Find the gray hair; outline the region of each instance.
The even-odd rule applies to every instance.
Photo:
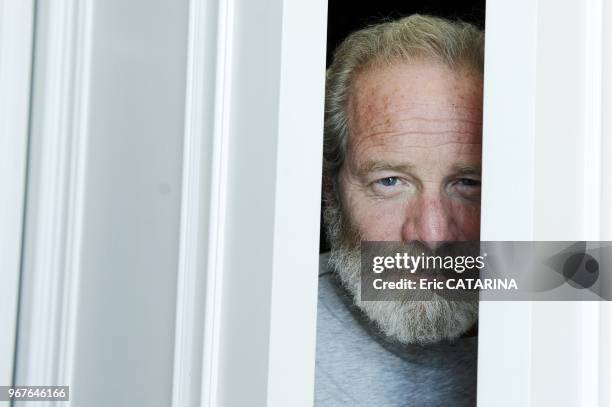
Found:
[[[362,29],[349,35],[335,51],[333,61],[326,74],[326,86],[323,171],[324,199],[328,205],[338,205],[337,176],[345,160],[350,125],[347,108],[353,81],[356,75],[371,67],[391,64],[402,61],[429,60],[441,63],[456,71],[467,70],[482,74],[484,69],[484,33],[472,24],[416,14],[394,21],[385,22]],[[332,219],[326,216],[327,227]]]

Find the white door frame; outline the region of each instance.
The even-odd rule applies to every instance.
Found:
[[[116,254],[139,270],[126,269],[127,284],[138,284],[132,272],[168,273],[167,267],[150,265],[133,250],[115,249],[110,235],[141,248],[174,238],[169,222],[175,217],[179,240],[176,268],[166,280],[177,280],[172,397],[173,406],[288,405],[311,406],[313,398],[324,83],[325,69],[326,1],[190,0],[188,33],[185,37],[187,73],[184,114],[184,148],[182,185],[172,189],[180,192],[180,207],[147,224],[117,224],[121,209],[147,204],[141,211],[148,213],[165,198],[150,195],[151,172],[171,176],[171,170],[147,165],[176,159],[174,152],[159,151],[166,141],[153,129],[153,151],[143,147],[149,156],[140,157],[136,171],[127,171],[143,194],[127,191],[125,179],[114,184],[109,174],[128,161],[123,155],[113,162],[110,147],[136,154],[138,147],[131,144],[119,149],[120,138],[133,128],[140,143],[147,131],[143,104],[164,117],[163,103],[152,99],[146,88],[131,85],[125,75],[145,69],[145,62],[158,56],[159,49],[149,38],[159,35],[147,18],[162,21],[161,10],[173,2],[156,2],[154,15],[136,14],[147,1],[107,2],[63,0],[38,3],[35,99],[32,133],[35,137],[27,221],[16,377],[20,384],[70,385],[77,380],[70,397],[99,402],[94,377],[116,384],[112,375],[94,370],[92,352],[109,352],[112,344],[96,342],[89,331],[115,327],[110,316],[127,321],[101,293],[92,293],[95,287],[117,279]],[[170,61],[167,68],[151,67],[155,81],[168,73],[173,81],[181,75]],[[136,298],[133,309],[123,311],[146,317],[148,329],[155,321],[142,309],[145,298]],[[121,400],[137,400],[143,396],[140,388],[121,387]],[[127,97],[138,116],[118,115]],[[145,37],[136,25],[130,30],[126,14],[145,25]],[[134,345],[115,351],[117,368],[128,362],[119,357]],[[165,233],[145,233],[151,223],[163,225]],[[173,43],[154,37],[163,43],[161,50],[177,52]],[[150,350],[152,338],[134,338]],[[121,56],[114,62],[105,57],[111,49]],[[11,195],[18,201],[23,198],[23,189]],[[169,194],[169,187],[161,185],[158,194]],[[20,274],[15,262],[13,283]],[[116,194],[127,197],[122,207]],[[119,225],[109,235],[108,224]],[[172,36],[182,29],[173,25]],[[116,36],[117,24],[124,32]],[[15,287],[10,298],[17,300]]]
[[[319,217],[326,23],[326,1],[272,0],[191,0],[187,55],[183,167],[177,267],[178,280],[172,397],[173,406],[289,405],[311,406],[313,402]],[[612,7],[609,0],[491,0],[487,1],[482,224],[482,240],[612,240],[612,166],[606,158],[612,156],[612,77]],[[23,317],[39,333],[50,327],[54,333],[46,337],[23,332],[24,350],[34,350],[20,361],[24,379],[70,379],[78,320],[76,316],[83,203],[88,197],[82,176],[85,142],[81,137],[88,121],[92,3],[65,0],[49,14],[51,40],[67,53],[49,53],[45,98],[56,101],[38,117],[50,149],[41,151],[43,168],[62,170],[61,180],[43,171],[51,182],[40,196],[50,199],[61,192],[62,200],[41,201],[30,213],[41,218],[29,262],[42,270],[28,285],[31,300]],[[481,303],[478,396],[480,406],[607,405],[610,401],[610,304],[485,303]],[[0,79],[3,132],[17,137],[2,138],[1,163],[10,163],[11,171],[0,171],[3,186],[9,185],[11,201],[1,200],[3,270],[2,301],[7,303],[0,353],[3,380],[12,376],[12,360],[19,268],[29,104],[29,77],[33,2],[4,0],[1,4]],[[14,47],[11,34],[23,39],[25,46]],[[570,191],[571,199],[559,199],[559,190]],[[61,89],[52,77],[66,81]],[[55,223],[56,213],[68,217]]]
[[[190,29],[183,190],[173,406],[312,406],[313,400],[320,193],[321,174],[326,24],[326,0],[253,2],[249,0],[198,1],[192,0]]]
[[[34,20],[34,0],[0,0],[0,191],[0,286],[0,385],[10,385],[13,379],[13,368],[17,322],[18,296],[21,261],[23,218],[25,200],[27,155],[30,103],[30,78],[31,74]]]
[[[612,188],[610,122],[612,115],[612,70],[612,18],[610,0],[523,0],[510,3],[503,0],[487,0],[483,163],[482,240],[612,240],[612,226],[610,214]],[[591,303],[565,302],[482,302],[480,309],[478,387],[478,403],[482,406],[609,406],[610,400],[610,308],[608,302]]]

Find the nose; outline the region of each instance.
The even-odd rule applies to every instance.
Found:
[[[446,242],[459,240],[458,230],[450,206],[445,202],[444,197],[439,195],[422,196],[417,198],[408,207],[408,212],[405,223],[402,227],[402,239],[405,241],[420,241],[430,249],[435,250]]]

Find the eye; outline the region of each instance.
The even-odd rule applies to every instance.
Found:
[[[369,189],[373,195],[382,198],[391,198],[396,196],[399,194],[407,192],[411,190],[411,182],[404,177],[398,175],[380,174],[378,176],[374,176],[373,181],[369,184]]]
[[[462,187],[480,187],[481,185],[481,181],[479,180],[466,178],[462,178],[457,181],[458,185]]]
[[[398,181],[399,181],[398,177],[386,177],[375,181],[379,184],[386,187],[391,187],[397,185]]]
[[[479,179],[469,178],[459,178],[452,182],[450,191],[452,191],[459,196],[465,199],[473,201],[479,201],[481,192],[481,182]]]

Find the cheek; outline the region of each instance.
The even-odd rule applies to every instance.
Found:
[[[404,202],[385,202],[381,201],[375,202],[368,202],[362,201],[360,204],[356,203],[352,206],[351,217],[353,223],[360,232],[364,240],[371,241],[402,241],[402,226],[405,221],[408,205]]]
[[[352,225],[360,233],[363,240],[370,241],[401,241],[401,226],[403,222],[402,214],[406,214],[406,199],[390,200],[383,200],[373,199],[366,194],[355,180],[353,180],[344,173],[341,173],[340,180],[340,191],[343,203],[343,207],[347,214]]]
[[[411,213],[415,214],[419,212],[417,208],[413,207],[416,203],[409,200],[384,202],[386,201],[372,202],[361,200],[352,202],[350,214],[353,224],[360,232],[364,240],[373,241],[402,241],[402,227],[411,220],[409,218]],[[461,202],[450,202],[447,208],[447,220],[457,240],[476,241],[480,239],[480,204]]]
[[[343,205],[346,210],[352,224],[360,233],[364,240],[373,241],[402,241],[404,225],[420,224],[419,219],[410,218],[422,216],[426,219],[433,215],[423,213],[433,208],[431,203],[402,194],[394,199],[385,200],[368,198],[355,184],[347,183],[341,184],[341,193],[343,197]],[[455,240],[480,240],[480,203],[446,197],[437,197],[438,209],[435,214],[444,218],[444,222],[453,236]]]
[[[453,202],[450,206],[450,216],[458,231],[459,236],[461,236],[461,240],[480,240],[480,204],[460,202]]]

